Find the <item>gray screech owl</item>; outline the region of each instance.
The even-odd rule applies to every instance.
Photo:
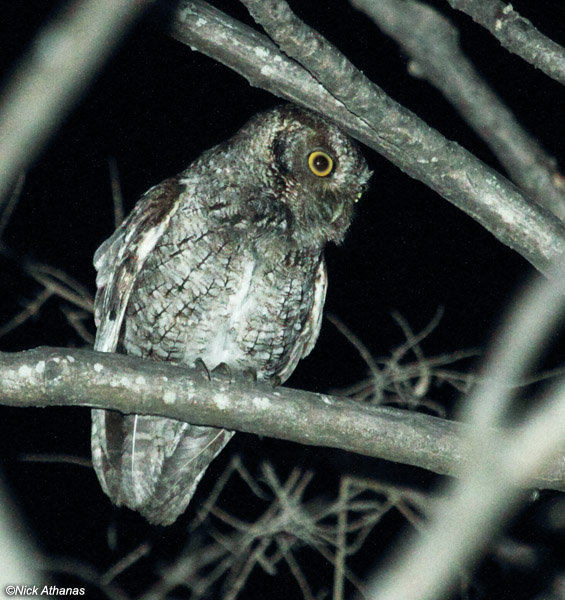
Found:
[[[259,380],[279,379],[283,383],[292,373],[300,359],[310,353],[319,334],[327,281],[323,250],[328,241],[340,243],[350,223],[354,206],[371,175],[357,147],[342,131],[314,113],[287,104],[256,115],[230,139],[209,150],[178,175],[155,186],[143,195],[130,215],[96,253],[93,261],[98,272],[95,311],[97,330],[95,349],[106,352],[122,352],[144,358],[190,365],[200,358],[210,370],[224,363],[233,371],[254,370]],[[166,525],[173,522],[186,508],[208,465],[227,443],[234,432],[211,427],[196,426],[166,418],[92,410],[92,460],[103,489],[114,503],[139,511],[150,523]]]

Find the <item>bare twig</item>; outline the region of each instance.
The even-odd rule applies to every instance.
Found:
[[[86,287],[81,284],[62,270],[44,263],[34,262],[25,265],[25,271],[53,295],[62,298],[89,313],[93,313],[94,300]]]
[[[239,455],[233,456],[225,470],[217,480],[207,499],[201,506],[192,522],[190,528],[192,532],[195,529],[207,518],[216,504],[219,497],[233,473],[237,473],[247,485],[254,495],[266,501],[267,497],[244,466]]]
[[[91,311],[74,310],[62,305],[60,308],[68,323],[85,343],[91,346],[94,346],[95,336],[88,328],[85,323],[91,319],[92,315]]]
[[[383,400],[384,382],[383,377],[379,368],[372,356],[369,350],[361,340],[339,319],[335,316],[329,313],[325,313],[325,318],[331,322],[349,341],[356,349],[366,363],[372,376],[372,380],[374,399],[375,403],[379,403]]]
[[[24,309],[17,314],[4,324],[0,326],[0,337],[3,337],[23,324],[35,315],[37,315],[47,300],[53,296],[54,292],[47,289],[42,289],[34,299],[26,303]]]
[[[0,196],[0,206],[1,210],[0,219],[0,243],[3,239],[4,233],[23,190],[25,179],[25,174],[20,174],[13,189],[6,202],[3,202]]]
[[[346,478],[342,478],[340,482],[338,500],[339,504],[339,508],[337,516],[336,547],[334,566],[333,593],[332,600],[343,600],[344,596],[345,569],[346,553],[346,545],[347,541],[346,534],[349,507],[347,503],[348,487]]]
[[[468,14],[475,21],[485,27],[506,48],[541,70],[550,77],[565,85],[565,49],[541,33],[526,19],[518,14],[509,3],[498,0],[447,0],[452,7]]]
[[[99,580],[100,586],[107,586],[111,584],[114,579],[150,552],[151,548],[150,544],[148,542],[144,542],[133,550],[111,567],[110,569],[100,576]]]
[[[23,462],[45,463],[74,465],[90,469],[92,468],[92,464],[91,460],[86,458],[72,455],[58,454],[42,454],[26,453],[21,455],[17,458]]]
[[[98,571],[92,566],[84,562],[74,558],[47,558],[45,561],[47,570],[54,573],[63,573],[71,576],[100,589],[108,600],[131,600],[131,598],[119,587],[114,583],[110,582],[104,582],[102,577]]]
[[[391,370],[399,363],[405,353],[409,350],[413,352],[417,360],[417,364],[421,366],[420,379],[414,386],[410,388],[411,396],[418,398],[423,398],[428,391],[431,381],[431,376],[423,353],[419,344],[424,339],[437,327],[443,315],[443,309],[439,308],[428,326],[417,335],[414,335],[409,325],[403,317],[396,311],[392,312],[393,319],[397,322],[406,338],[406,342],[393,352],[389,366]],[[394,377],[395,383],[401,378]]]
[[[111,186],[114,211],[114,228],[118,228],[124,219],[124,205],[122,192],[117,164],[115,158],[108,158],[108,164],[110,175]]]
[[[88,290],[81,284],[62,270],[40,262],[29,262],[23,264],[23,270],[44,287],[32,300],[25,302],[25,308],[0,327],[0,337],[4,336],[24,324],[39,313],[46,302],[53,297],[59,297],[80,308],[78,312],[62,305],[61,310],[69,323],[84,341],[91,344],[94,338],[83,323],[92,314],[94,301]]]
[[[557,163],[523,127],[484,80],[460,49],[457,29],[437,11],[424,3],[412,0],[356,0],[356,4],[366,12],[385,32],[396,40],[411,58],[413,72],[426,79],[440,90],[480,137],[484,139],[511,177],[526,193],[561,219],[565,219],[565,188],[562,177],[557,170]]]
[[[93,343],[94,337],[83,323],[91,317],[94,307],[94,300],[88,290],[75,279],[60,269],[43,263],[35,262],[23,263],[23,271],[44,287],[32,300],[25,303],[24,309],[13,317],[6,323],[0,326],[0,337],[4,336],[25,323],[30,319],[38,315],[44,305],[50,298],[57,297],[67,301],[74,305],[78,306],[80,310],[73,310],[66,306],[61,306],[61,310],[70,325],[79,335],[83,340],[89,344]]]
[[[408,324],[398,313],[394,312],[393,316],[403,331],[406,341],[393,350],[390,358],[371,359],[379,373],[379,379],[376,383],[371,370],[371,378],[359,381],[337,392],[338,395],[346,395],[359,400],[369,401],[374,404],[406,405],[413,409],[424,407],[440,416],[444,416],[445,410],[436,402],[426,396],[433,381],[449,383],[458,390],[468,390],[473,375],[437,368],[442,365],[449,364],[477,355],[477,351],[460,351],[434,357],[426,358],[420,347],[420,342],[430,334],[438,324],[443,314],[441,307],[427,326],[419,334],[414,334]],[[402,361],[410,351],[416,355],[416,362],[408,363]],[[355,344],[362,343],[356,339]],[[364,354],[369,352],[364,348]]]
[[[391,393],[395,393],[399,382],[412,380],[420,377],[423,369],[438,381],[448,383],[460,391],[468,391],[471,384],[477,382],[477,375],[453,370],[441,369],[439,367],[478,356],[479,352],[475,350],[465,350],[429,357],[413,362],[399,364],[394,358],[380,358],[376,359],[377,364],[382,365],[382,371],[384,375],[385,391]],[[361,380],[337,391],[337,395],[344,395],[352,397],[358,400],[369,400],[376,403],[380,402],[379,395],[373,401],[373,380],[371,378]],[[534,380],[523,383],[525,385],[534,382]]]
[[[234,599],[240,595],[254,567],[259,567],[272,576],[276,575],[280,562],[286,562],[305,598],[312,599],[326,597],[323,590],[315,593],[300,566],[296,551],[306,546],[317,552],[333,566],[342,585],[347,579],[359,592],[364,590],[363,582],[345,565],[345,560],[361,549],[370,533],[388,511],[395,507],[418,525],[418,518],[414,514],[423,512],[428,500],[420,494],[409,489],[399,489],[373,480],[348,476],[342,477],[339,496],[334,499],[323,497],[315,498],[306,502],[304,497],[312,478],[312,473],[294,468],[284,482],[280,480],[271,464],[267,462],[262,465],[260,481],[255,481],[239,460],[230,463],[220,478],[223,494],[230,493],[225,487],[233,473],[240,475],[255,500],[258,483],[266,490],[260,497],[267,507],[257,520],[249,523],[217,507],[206,515],[205,528],[191,529],[188,544],[182,555],[162,570],[159,582],[141,597],[145,600],[162,600],[177,586],[187,587],[195,598],[209,597],[222,579],[223,598]],[[219,492],[215,489],[206,503],[209,507],[219,498]],[[222,533],[214,527],[218,520],[222,526]],[[202,524],[201,519],[197,517],[198,526]]]

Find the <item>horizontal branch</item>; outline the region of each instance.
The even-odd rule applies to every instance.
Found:
[[[284,52],[267,37],[199,0],[180,2],[170,26],[170,34],[178,40],[226,65],[242,75],[253,85],[267,90],[278,96],[320,112],[337,122],[352,135],[390,160],[409,175],[423,182],[479,222],[503,243],[515,250],[545,274],[552,262],[565,253],[565,227],[556,217],[524,196],[513,184],[456,143],[447,139],[411,112],[394,101],[359,71],[334,47],[321,36],[295,18],[283,1],[245,0],[246,5]]]
[[[163,363],[147,361],[123,355],[81,350],[44,347],[18,353],[0,353],[0,404],[23,407],[75,406],[114,409],[120,412],[166,416],[195,424],[222,427],[317,446],[331,447],[423,468],[441,474],[457,475],[467,466],[463,448],[466,437],[464,426],[455,422],[405,410],[367,405],[344,398],[241,381],[208,381],[199,370]],[[538,475],[534,485],[544,488],[565,490],[565,455]]]

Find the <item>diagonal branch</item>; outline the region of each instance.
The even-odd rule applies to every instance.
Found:
[[[447,0],[451,6],[471,16],[474,21],[482,25],[495,37],[500,41],[501,45],[541,70],[550,77],[565,85],[565,49],[561,46],[538,31],[531,22],[517,13],[509,3],[498,0]]]
[[[474,130],[489,146],[514,182],[532,198],[552,212],[561,219],[565,219],[565,187],[563,178],[557,169],[557,161],[543,149],[537,140],[522,127],[513,114],[481,76],[460,48],[457,28],[437,11],[423,2],[411,0],[380,0],[376,2],[369,0],[355,0],[356,4],[373,19],[382,30],[398,42],[403,49],[412,59],[412,71],[438,88]]]
[[[459,423],[404,410],[366,405],[349,399],[261,384],[251,387],[248,382],[208,382],[200,371],[174,365],[143,360],[123,355],[81,350],[53,348],[39,348],[19,353],[0,353],[0,403],[12,406],[84,406],[113,409],[126,413],[161,415],[201,425],[208,425],[259,434],[310,445],[331,447],[416,466],[442,474],[455,474],[462,471],[468,461],[461,451],[470,432]],[[565,490],[565,455],[537,474],[535,486]]]
[[[423,182],[479,222],[502,242],[515,250],[542,272],[547,272],[549,264],[565,252],[565,228],[557,218],[525,197],[513,184],[457,144],[445,138],[408,110],[395,102],[349,63],[331,44],[296,18],[285,3],[278,0],[244,1],[270,35],[292,58],[282,53],[270,39],[199,0],[185,1],[179,4],[170,27],[170,34],[180,41],[225,64],[247,78],[251,84],[265,89],[281,97],[318,111],[333,119],[352,135],[386,157],[411,176]]]

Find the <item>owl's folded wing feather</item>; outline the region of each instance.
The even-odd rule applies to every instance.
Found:
[[[152,188],[145,193],[129,216],[107,241],[101,245],[94,256],[94,264],[97,271],[97,291],[95,301],[95,320],[97,327],[95,350],[114,353],[118,344],[124,316],[135,281],[146,259],[165,230],[180,201],[183,189],[176,178],[171,178]],[[127,435],[123,415],[109,411],[94,409],[92,413],[92,453],[93,463],[104,491],[116,502],[121,503],[121,478],[118,470],[121,462],[124,440]]]
[[[97,271],[97,291],[95,301],[95,320],[97,327],[95,350],[106,352],[116,351],[125,312],[135,280],[148,256],[167,227],[171,218],[180,202],[182,187],[177,178],[171,178],[152,188],[145,193],[129,216],[107,241],[99,247],[94,256],[94,265]]]
[[[325,261],[322,257],[316,276],[314,284],[314,301],[309,316],[308,322],[302,333],[300,338],[304,344],[302,353],[300,358],[303,358],[310,354],[316,343],[320,332],[323,314],[323,308],[325,301],[328,281],[327,274],[327,269]]]
[[[322,321],[323,311],[327,288],[327,270],[325,261],[322,256],[314,279],[313,302],[301,332],[291,352],[288,360],[283,370],[277,374],[282,383],[291,375],[299,361],[310,353],[314,347],[319,336]]]

